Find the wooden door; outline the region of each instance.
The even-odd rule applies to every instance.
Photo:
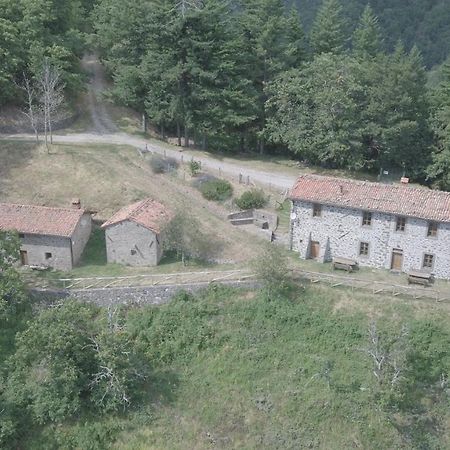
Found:
[[[27,251],[21,250],[20,251],[20,256],[21,264],[24,265],[28,265],[28,258]]]
[[[403,262],[403,251],[400,249],[394,249],[392,253],[391,269],[394,270],[400,271],[402,270]]]
[[[316,241],[311,241],[310,254],[310,258],[312,259],[316,259],[319,257],[320,249],[320,243]]]

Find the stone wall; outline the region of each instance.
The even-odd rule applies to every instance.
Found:
[[[108,263],[116,263],[133,266],[154,266],[158,264],[162,255],[162,247],[160,244],[160,239],[158,235],[146,228],[131,221],[127,220],[110,226],[106,228],[105,233],[107,256]]]
[[[202,289],[208,287],[209,283],[198,283],[187,285],[174,285],[127,288],[113,288],[101,289],[79,290],[62,290],[58,291],[40,290],[32,290],[31,293],[33,297],[41,301],[51,301],[62,300],[71,298],[94,303],[100,306],[121,305],[157,305],[169,302],[177,292],[184,291],[195,293]],[[258,287],[258,281],[232,281],[220,283],[232,287],[250,289]]]
[[[320,243],[319,261],[323,262],[328,261],[335,257],[342,257],[354,259],[362,266],[367,266],[390,269],[392,261],[392,253],[394,249],[401,249],[403,253],[403,271],[422,270],[424,254],[433,254],[435,259],[434,266],[431,270],[437,278],[450,278],[450,223],[439,223],[437,237],[427,237],[428,223],[425,219],[407,218],[404,232],[396,232],[396,224],[397,216],[378,212],[372,212],[372,222],[370,226],[362,226],[362,210],[322,205],[321,217],[313,217],[312,211],[313,207],[312,203],[295,201],[291,213],[291,248],[299,253],[301,258],[310,258],[311,242],[315,241]],[[369,242],[369,254],[365,256],[359,256],[360,242]]]
[[[78,263],[91,234],[92,228],[92,220],[90,214],[84,214],[79,222],[76,227],[72,237],[72,241],[73,263],[74,265]]]
[[[58,270],[67,271],[72,269],[72,261],[71,242],[69,238],[53,236],[40,235],[24,234],[21,238],[21,250],[26,251],[29,265],[48,267],[52,267]]]

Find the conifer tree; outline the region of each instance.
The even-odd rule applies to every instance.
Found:
[[[342,7],[338,0],[324,0],[318,12],[312,27],[310,35],[310,40],[312,48],[315,54],[318,55],[322,53],[339,53],[343,50],[345,42],[345,22],[342,16]]]
[[[364,58],[369,57],[375,57],[381,50],[381,45],[382,41],[381,36],[381,31],[379,25],[378,20],[369,4],[367,5],[361,16],[359,24],[354,33],[352,39],[353,52],[356,56]]]

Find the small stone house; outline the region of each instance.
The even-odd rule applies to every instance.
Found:
[[[17,230],[21,242],[20,253],[20,261],[22,265],[41,267],[50,267],[58,270],[69,271],[78,263],[91,233],[91,215],[78,207],[74,208],[62,208],[28,205],[0,203],[0,230]]]
[[[106,222],[101,226],[105,231],[107,258],[108,263],[116,263],[133,266],[154,266],[158,264],[162,256],[163,251],[162,244],[162,231],[164,227],[172,218],[172,214],[163,204],[151,199],[146,199],[128,206],[120,210]]]
[[[360,266],[368,266],[406,272],[421,270],[431,272],[438,278],[450,279],[450,193],[422,188],[417,188],[404,184],[392,185],[310,175],[299,176],[289,196],[292,201],[290,243],[291,249],[299,253],[301,258],[309,258],[325,262],[337,257],[355,260]]]

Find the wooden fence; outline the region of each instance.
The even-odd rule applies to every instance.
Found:
[[[358,289],[372,292],[373,295],[390,295],[394,297],[408,297],[416,299],[431,299],[437,302],[450,302],[450,292],[445,292],[429,287],[410,286],[393,284],[385,282],[357,278],[349,276],[312,272],[299,269],[292,270],[293,278],[307,280],[314,284],[322,283],[334,287],[344,287],[349,288],[353,291]]]
[[[65,289],[84,290],[97,289],[147,287],[161,285],[178,286],[217,282],[235,282],[256,280],[257,276],[249,270],[241,269],[235,270],[215,271],[182,272],[167,274],[146,274],[129,276],[107,277],[70,278],[50,280],[40,288],[55,289]],[[450,302],[450,292],[444,291],[431,287],[424,287],[394,284],[386,282],[371,280],[349,276],[308,271],[300,269],[292,269],[291,274],[293,279],[297,280],[308,281],[312,284],[325,284],[334,288],[343,287],[353,290],[361,290],[370,292],[374,295],[382,295],[396,297],[404,297],[433,300],[437,302]]]
[[[63,289],[74,289],[78,290],[101,289],[124,287],[141,287],[163,285],[181,285],[233,281],[244,281],[254,279],[255,275],[248,271],[244,270],[229,270],[227,271],[210,271],[188,272],[181,272],[169,274],[146,274],[129,276],[107,277],[68,278],[54,280],[53,287]]]

